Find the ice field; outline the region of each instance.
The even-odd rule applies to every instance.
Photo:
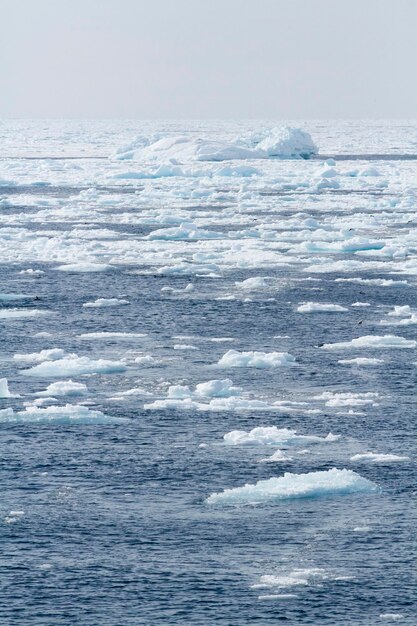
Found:
[[[2,527],[0,623],[9,626],[211,626],[271,625],[376,626],[391,623],[417,625],[416,470],[417,278],[417,122],[150,122],[0,121],[0,329],[1,333],[0,422],[2,440],[0,521]]]

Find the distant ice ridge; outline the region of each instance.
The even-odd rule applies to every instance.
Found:
[[[296,360],[294,356],[289,353],[274,352],[268,353],[257,351],[241,352],[234,350],[228,350],[219,361],[217,365],[224,368],[241,367],[267,368],[284,367],[289,367],[296,364]]]
[[[126,365],[119,361],[113,361],[102,359],[94,360],[87,357],[79,357],[75,354],[71,354],[66,357],[51,361],[45,361],[27,370],[22,371],[26,375],[32,376],[47,377],[76,376],[88,374],[105,374],[122,372],[126,370]]]
[[[257,427],[249,431],[235,430],[225,434],[224,439],[225,444],[234,446],[239,445],[277,445],[299,443],[303,444],[308,443],[333,442],[339,439],[340,437],[331,433],[324,437],[309,435],[298,435],[296,430],[284,428],[280,429],[274,426],[268,427]]]
[[[247,484],[241,487],[226,489],[222,492],[211,494],[206,500],[207,504],[232,505],[240,505],[264,503],[288,499],[298,498],[348,495],[358,493],[370,493],[379,490],[377,485],[351,470],[333,468],[326,471],[318,471],[302,474],[286,473],[282,476],[259,481],[254,484]]]
[[[15,412],[11,409],[0,410],[0,422],[10,422],[14,423],[23,422],[31,422],[65,424],[76,422],[78,423],[89,424],[111,423],[117,421],[123,421],[119,418],[114,418],[107,416],[100,411],[88,409],[87,407],[80,405],[72,405],[68,404],[64,406],[51,406],[46,408],[28,407],[23,411]]]
[[[356,338],[350,341],[333,343],[331,344],[325,344],[321,347],[326,350],[332,350],[356,348],[415,348],[417,345],[417,341],[413,340],[408,340],[402,337],[391,335],[385,335],[381,336],[375,335],[369,335]]]
[[[308,158],[316,154],[318,150],[309,133],[299,128],[283,126],[261,131],[245,137],[241,137],[230,142],[205,138],[192,138],[184,136],[178,136],[141,138],[123,147],[119,148],[113,157],[120,160],[132,160],[145,162],[154,161],[176,164],[185,162],[214,161],[279,158],[285,159],[292,158]]]

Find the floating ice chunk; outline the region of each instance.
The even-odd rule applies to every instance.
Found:
[[[7,378],[1,378],[0,381],[0,399],[4,399],[13,397],[13,396],[10,392],[8,386],[8,382]]]
[[[318,471],[302,474],[286,473],[282,476],[259,481],[255,484],[247,484],[241,487],[226,489],[222,492],[212,494],[206,499],[207,504],[232,505],[241,505],[262,503],[286,499],[331,496],[338,496],[359,493],[368,493],[378,491],[378,485],[364,478],[351,470],[333,468],[326,471]]]
[[[75,422],[86,424],[90,424],[111,423],[117,421],[123,421],[119,418],[110,417],[97,410],[93,410],[81,405],[72,405],[68,404],[64,406],[53,406],[45,408],[27,407],[25,411],[15,412],[12,410],[0,411],[0,422],[32,422],[45,423],[67,424]]]
[[[407,280],[380,279],[366,279],[359,277],[353,277],[351,278],[341,278],[335,279],[335,282],[346,282],[359,284],[380,286],[384,287],[395,286],[393,287],[401,286],[405,286],[408,284]]]
[[[394,310],[388,313],[388,316],[397,317],[406,317],[411,315],[412,313],[411,307],[409,305],[405,305],[403,306],[394,306]]]
[[[326,406],[331,407],[360,406],[372,405],[373,406],[379,406],[375,403],[375,399],[380,395],[374,392],[361,393],[345,392],[334,393],[332,392],[323,392],[323,393],[314,397],[315,400],[325,400]]]
[[[398,462],[402,461],[409,460],[409,457],[400,455],[392,454],[385,454],[379,453],[368,452],[364,453],[355,455],[350,458],[351,461],[356,462],[369,461],[375,463],[385,463]]]
[[[22,354],[15,354],[13,358],[18,361],[21,361],[27,363],[40,363],[46,361],[52,361],[64,358],[66,352],[62,349],[56,348],[46,349],[42,350],[38,353]]]
[[[104,332],[99,332],[85,333],[78,336],[78,339],[88,340],[111,339],[122,339],[143,338],[148,335],[145,333],[118,332],[103,331]]]
[[[196,385],[195,392],[197,396],[218,398],[234,396],[239,394],[240,390],[238,387],[234,387],[231,379],[216,379],[201,383]]]
[[[143,355],[135,358],[134,362],[139,365],[146,366],[152,366],[156,364],[157,364],[157,362],[153,356],[149,355]]]
[[[335,350],[342,349],[361,348],[415,348],[417,344],[417,341],[413,340],[408,340],[402,337],[391,335],[385,335],[381,336],[375,335],[369,335],[356,338],[350,341],[333,343],[331,344],[325,344],[321,347],[326,350]]]
[[[85,394],[88,390],[86,385],[81,383],[73,382],[71,379],[66,381],[59,381],[52,383],[43,391],[37,393],[36,395],[41,397],[60,396],[80,396]]]
[[[379,617],[384,620],[389,621],[399,621],[404,619],[405,618],[404,614],[398,613],[384,613],[379,615]]]
[[[371,304],[366,302],[356,302],[351,305],[353,307],[367,307],[371,306]]]
[[[83,303],[83,307],[89,308],[100,307],[111,307],[125,305],[130,304],[128,300],[121,299],[115,298],[99,298],[92,302]]]
[[[22,371],[25,375],[43,377],[78,376],[88,374],[106,374],[122,372],[126,370],[126,366],[123,362],[106,360],[102,359],[94,360],[87,357],[79,357],[76,355],[71,356],[53,361],[45,361],[27,370]]]
[[[52,333],[46,331],[43,331],[36,333],[32,336],[35,338],[49,338],[53,336]]]
[[[274,279],[270,277],[253,277],[242,281],[243,282],[235,282],[236,287],[246,290],[251,290],[264,289],[270,287],[271,283]]]
[[[289,456],[284,452],[282,450],[278,449],[269,457],[268,457],[261,459],[261,462],[265,463],[284,462],[288,462],[292,461],[292,457]]]
[[[29,268],[25,270],[21,270],[19,273],[20,275],[24,275],[39,276],[45,273],[44,271],[38,269],[36,270],[32,268]]]
[[[199,348],[195,346],[188,344],[175,344],[173,347],[174,350],[199,350]]]
[[[192,394],[190,389],[188,386],[178,385],[173,385],[169,387],[168,392],[168,398],[173,399],[171,398],[179,399],[190,398]]]
[[[339,364],[345,365],[368,366],[374,366],[379,365],[384,363],[383,359],[363,357],[358,357],[351,359],[343,359],[338,361]]]
[[[79,263],[75,263],[62,265],[54,268],[53,269],[60,271],[72,272],[76,273],[93,272],[100,272],[109,270],[114,267],[108,264],[87,262]]]
[[[278,574],[272,575],[265,575],[261,577],[259,583],[252,585],[251,589],[285,588],[289,587],[311,585],[319,583],[319,584],[327,580],[346,580],[349,578],[334,573],[328,572],[320,568],[302,568],[289,571],[283,571]]]
[[[276,445],[300,443],[308,443],[333,442],[339,439],[339,436],[330,433],[325,437],[306,435],[298,435],[296,430],[284,428],[280,429],[274,426],[268,427],[256,427],[250,431],[236,430],[228,432],[224,436],[224,442],[228,445]]]
[[[234,350],[229,350],[218,362],[218,367],[246,367],[263,368],[286,367],[295,365],[296,361],[295,357],[288,353],[274,352],[268,353],[255,351],[241,352]]]
[[[0,312],[0,319],[2,320],[11,319],[9,320],[18,319],[33,318],[49,314],[49,311],[47,311],[36,309],[2,309]]]
[[[297,312],[303,313],[324,312],[345,312],[349,310],[347,308],[337,304],[333,304],[329,303],[330,304],[322,303],[308,302],[297,307]]]

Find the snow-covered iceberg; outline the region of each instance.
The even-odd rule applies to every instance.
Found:
[[[176,163],[208,161],[213,162],[236,160],[277,158],[285,159],[308,158],[318,153],[318,149],[309,133],[299,128],[285,126],[274,128],[245,137],[237,138],[233,141],[214,140],[209,138],[192,138],[185,136],[152,137],[148,140],[143,137],[117,150],[113,157],[119,160],[131,160],[145,162],[167,162]]]
[[[218,366],[226,368],[235,367],[273,368],[276,367],[287,367],[295,365],[296,360],[294,356],[288,353],[274,352],[268,353],[257,351],[241,352],[234,350],[228,350],[218,362]]]

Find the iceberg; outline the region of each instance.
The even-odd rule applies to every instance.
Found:
[[[370,493],[378,491],[379,487],[374,483],[368,480],[351,470],[333,468],[326,471],[316,471],[304,474],[286,473],[282,476],[259,481],[254,484],[247,484],[241,487],[226,489],[222,492],[211,494],[205,501],[211,505],[238,505],[257,504],[297,498],[315,498],[329,496],[338,496],[361,493]]]
[[[155,161],[165,163],[177,164],[187,162],[200,162],[204,161],[215,162],[237,160],[278,158],[285,159],[307,159],[317,154],[318,150],[309,133],[299,128],[285,126],[274,128],[242,138],[237,138],[233,141],[224,141],[201,137],[191,138],[184,136],[171,136],[154,138],[148,141],[142,138],[138,139],[124,147],[119,148],[115,156],[117,160],[130,160],[146,162]]]
[[[298,435],[296,430],[284,428],[278,428],[274,425],[269,427],[257,427],[249,431],[239,430],[235,430],[225,434],[223,438],[226,445],[277,445],[299,443],[309,443],[332,442],[338,440],[339,436],[329,433],[326,437],[322,437],[309,435]]]

